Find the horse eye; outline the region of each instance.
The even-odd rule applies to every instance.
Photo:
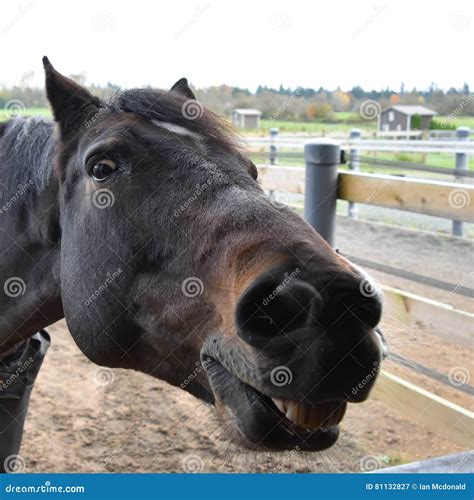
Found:
[[[114,161],[108,159],[104,159],[94,164],[90,171],[90,175],[94,178],[93,179],[99,182],[104,181],[112,175],[116,171],[117,167]]]

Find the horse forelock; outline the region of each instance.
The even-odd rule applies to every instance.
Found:
[[[163,125],[169,129],[174,129],[178,133],[186,130],[189,134],[206,138],[224,149],[236,152],[241,151],[241,146],[236,135],[227,121],[215,113],[203,107],[200,102],[190,99],[178,93],[144,88],[121,91],[106,104],[111,111],[134,113],[140,115],[154,123]]]

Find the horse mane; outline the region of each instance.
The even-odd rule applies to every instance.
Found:
[[[106,105],[113,112],[130,112],[138,114],[148,119],[166,122],[183,127],[190,131],[208,138],[223,149],[238,153],[242,148],[237,136],[231,127],[230,123],[215,113],[203,107],[198,101],[194,101],[174,91],[165,91],[148,88],[137,88],[118,92]],[[186,117],[185,106],[194,106],[197,115],[190,118]]]
[[[0,133],[0,185],[3,189],[3,202],[10,195],[27,186],[35,185],[37,192],[45,189],[53,175],[53,160],[55,141],[53,131],[55,126],[52,121],[42,117],[34,116],[30,117],[16,117],[1,125]]]

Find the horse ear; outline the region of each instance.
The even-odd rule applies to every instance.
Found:
[[[170,90],[178,93],[184,96],[194,100],[196,99],[195,95],[189,86],[188,82],[186,78],[182,78],[176,82],[172,87]]]
[[[86,123],[87,119],[93,116],[100,108],[102,104],[100,100],[91,94],[88,90],[56,71],[47,57],[43,57],[43,62],[46,79],[46,93],[52,108],[55,120],[59,124],[62,135],[66,136],[70,133],[81,128]]]

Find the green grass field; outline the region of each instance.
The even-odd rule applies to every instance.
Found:
[[[38,115],[48,117],[52,117],[51,112],[49,108],[26,108],[22,114],[24,116],[29,116]],[[10,113],[6,109],[0,108],[0,122],[5,121],[11,117]]]

